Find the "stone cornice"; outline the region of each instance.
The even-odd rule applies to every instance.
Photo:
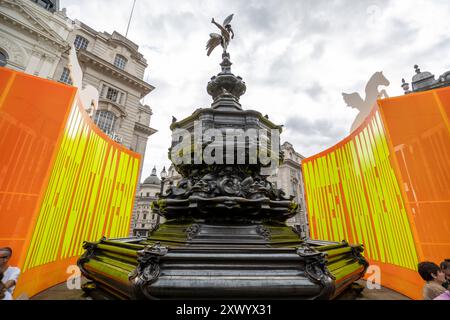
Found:
[[[140,196],[138,195],[136,196],[137,200],[146,201],[148,201],[148,203],[143,204],[145,205],[149,205],[151,201],[152,201],[156,200],[156,197],[152,196],[146,197],[148,196]],[[140,185],[144,185],[144,183],[143,183]]]
[[[139,131],[149,136],[150,136],[157,132],[157,130],[147,126],[137,122],[135,124],[135,130]]]
[[[138,78],[106,61],[90,52],[85,50],[79,50],[78,53],[79,62],[90,63],[103,71],[108,73],[113,76],[127,83],[132,85],[139,90],[141,94],[141,98],[148,94],[156,88],[153,86]]]

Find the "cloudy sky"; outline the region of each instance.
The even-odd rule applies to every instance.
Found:
[[[211,23],[211,17],[221,22],[230,12],[235,14],[232,24],[236,35],[229,48],[234,73],[243,77],[247,85],[247,92],[241,99],[244,109],[257,109],[276,123],[286,125],[281,141],[290,141],[299,153],[310,156],[335,144],[347,135],[358,111],[345,106],[341,93],[359,92],[364,99],[365,83],[375,71],[383,71],[392,84],[386,89],[390,96],[402,95],[401,80],[404,76],[409,82],[414,74],[414,63],[437,76],[450,69],[450,0],[444,0],[257,0],[137,0],[136,6],[128,37],[138,44],[149,64],[145,79],[156,88],[144,101],[152,107],[154,114],[150,125],[159,132],[149,138],[142,179],[149,175],[155,164],[160,172],[163,165],[170,166],[167,156],[170,139],[169,126],[173,115],[179,120],[189,115],[197,108],[210,106],[212,100],[206,92],[206,85],[211,76],[219,72],[220,49],[216,49],[210,57],[206,56],[205,46],[211,32],[218,32]],[[69,18],[80,20],[97,30],[125,34],[133,0],[61,0],[61,6],[66,7]]]

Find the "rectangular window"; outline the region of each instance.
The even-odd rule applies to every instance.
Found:
[[[31,0],[34,2],[45,9],[50,10],[48,11],[54,12],[55,10],[55,4],[47,0],[48,1],[38,0]]]
[[[72,85],[73,83],[70,77],[70,70],[68,68],[64,68],[64,69],[61,76],[60,81],[61,82]]]
[[[142,228],[145,228],[145,224],[142,224]]]
[[[125,69],[125,66],[127,62],[126,58],[120,55],[116,55],[114,63],[114,65],[120,69]]]
[[[87,48],[89,41],[85,38],[79,35],[77,35],[74,42],[74,45],[77,50],[83,49],[87,49]]]
[[[146,220],[147,219],[147,215],[145,214],[144,213],[143,219]]]
[[[118,94],[119,94],[118,90],[112,88],[108,88],[106,96],[107,99],[113,101],[113,102],[117,102]]]

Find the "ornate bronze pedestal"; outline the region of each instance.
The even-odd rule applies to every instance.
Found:
[[[256,111],[242,109],[239,99],[246,90],[246,83],[232,73],[229,53],[224,50],[221,72],[208,83],[207,91],[214,98],[211,108],[199,109],[186,119],[172,123],[173,139],[168,155],[183,178],[176,186],[172,186],[152,204],[154,212],[166,218],[167,222],[155,228],[148,238],[104,239],[94,243],[85,243],[85,252],[78,263],[85,277],[93,281],[84,288],[93,296],[102,298],[141,299],[332,299],[364,274],[368,264],[362,257],[363,246],[300,239],[295,229],[286,226],[286,220],[298,213],[298,206],[270,183],[264,170],[271,166],[264,159],[278,162],[280,158],[277,148],[281,126],[276,125]],[[237,130],[247,133],[243,140],[241,136],[231,139],[219,138]],[[208,153],[217,161],[213,163],[201,156],[212,149],[216,151]],[[253,132],[264,132],[268,134],[253,136]],[[182,139],[185,147],[179,148]],[[222,148],[223,154],[216,153]]]

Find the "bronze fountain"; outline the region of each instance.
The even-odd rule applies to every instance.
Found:
[[[298,204],[286,197],[283,191],[275,188],[267,179],[267,171],[283,159],[277,147],[282,127],[273,123],[256,111],[243,109],[239,101],[247,89],[243,79],[231,72],[231,62],[227,48],[234,35],[231,25],[232,14],[221,25],[212,20],[222,33],[212,33],[207,44],[207,56],[220,45],[223,49],[220,73],[213,77],[207,86],[207,92],[214,98],[210,108],[197,109],[189,118],[172,122],[172,144],[169,150],[169,158],[183,178],[176,186],[172,186],[152,204],[153,211],[166,219],[165,223],[155,227],[147,238],[102,239],[97,242],[84,242],[85,253],[80,257],[78,264],[84,276],[91,281],[84,286],[86,293],[99,299],[333,299],[365,273],[369,263],[362,257],[363,245],[351,245],[344,241],[340,243],[302,239],[295,229],[287,226],[286,221],[298,212]],[[264,132],[262,136],[248,136],[243,139],[220,139],[230,132]],[[213,162],[200,156],[207,151],[214,158]],[[211,139],[210,132],[214,132],[215,140]],[[228,151],[220,154],[220,148]]]

